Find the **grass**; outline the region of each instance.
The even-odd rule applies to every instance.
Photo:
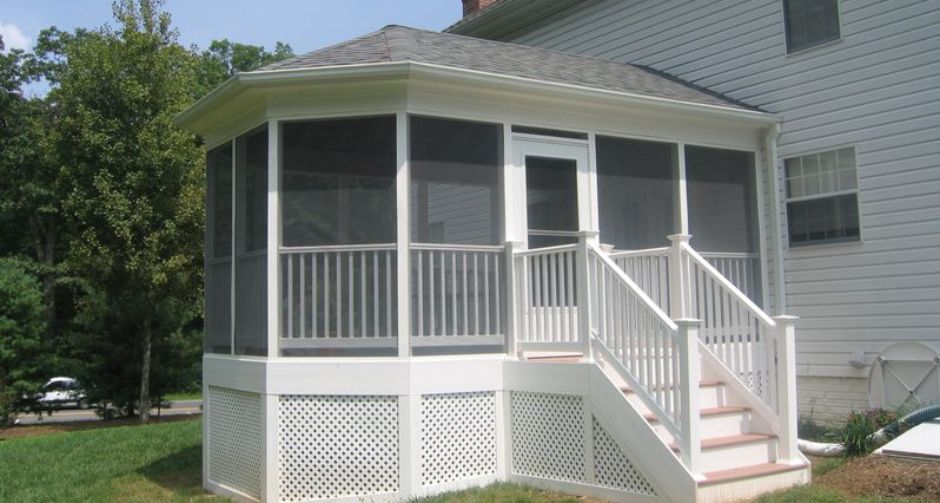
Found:
[[[164,396],[164,400],[173,401],[185,401],[202,400],[202,396],[201,392],[180,392],[178,393],[170,393]]]
[[[34,436],[0,438],[0,501],[21,502],[107,501],[128,502],[191,502],[222,501],[226,499],[204,493],[201,487],[201,422],[197,419],[182,419],[145,426],[108,426],[104,423],[95,423],[95,429],[63,430],[44,426],[19,429]],[[923,500],[872,496],[850,497],[826,485],[826,474],[839,474],[846,461],[841,458],[814,458],[813,465],[814,484],[765,495],[754,503],[915,503]],[[445,494],[413,501],[413,503],[583,503],[598,501],[501,482],[487,487]]]
[[[453,492],[416,500],[412,503],[538,503],[542,502],[561,503],[585,503],[585,499],[565,494],[545,491],[510,483],[500,483],[481,488],[476,488],[457,492]]]
[[[220,498],[205,494],[201,488],[201,424],[199,420],[186,420],[143,426],[122,426],[3,440],[0,445],[0,501],[19,502],[102,501],[137,502],[157,501],[184,502],[219,501]]]

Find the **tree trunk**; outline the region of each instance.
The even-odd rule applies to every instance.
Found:
[[[144,321],[143,330],[144,334],[143,356],[141,376],[141,382],[139,406],[141,423],[145,423],[149,422],[150,414],[150,391],[149,389],[150,383],[151,348],[152,338],[150,319]]]

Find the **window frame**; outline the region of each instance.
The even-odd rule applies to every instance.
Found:
[[[855,144],[849,144],[817,149],[786,157],[780,156],[783,173],[783,184],[784,220],[787,226],[786,233],[787,245],[789,249],[801,249],[831,246],[858,244],[864,242],[864,232],[862,222],[861,202],[860,193],[858,151]],[[855,195],[855,204],[858,223],[858,236],[854,238],[847,238],[831,239],[793,243],[789,227],[790,203],[796,203],[841,197],[848,195]],[[846,149],[852,149],[855,162],[853,167],[855,188],[830,191],[823,193],[793,197],[789,195],[786,160],[800,158],[830,152],[836,152]]]
[[[799,55],[817,49],[838,43],[844,39],[842,21],[843,14],[842,9],[842,2],[839,0],[833,0],[836,5],[836,16],[838,35],[834,37],[815,41],[814,42],[800,47],[791,49],[790,32],[790,25],[787,6],[790,0],[781,0],[781,18],[783,27],[786,57]]]

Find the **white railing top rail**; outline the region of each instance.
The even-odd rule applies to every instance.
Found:
[[[641,301],[646,308],[650,311],[666,326],[673,332],[673,336],[677,337],[678,326],[618,265],[613,260],[610,256],[593,243],[589,243],[588,246],[602,262],[606,266],[615,273],[617,278],[628,287],[631,292]]]
[[[408,246],[413,250],[433,250],[438,251],[442,250],[451,251],[464,251],[487,252],[501,252],[505,251],[505,245],[484,245],[462,244],[438,243],[412,243]]]
[[[685,242],[681,244],[683,249],[689,256],[693,260],[724,289],[727,291],[766,327],[774,328],[777,326],[776,322],[759,307],[744,293],[722,274],[701,255]]]
[[[701,256],[705,258],[743,258],[752,259],[759,258],[760,255],[757,253],[745,252],[719,252],[711,251],[707,252],[703,251],[696,252]]]
[[[670,249],[669,247],[658,247],[660,248],[655,248],[636,250],[615,250],[607,254],[612,258],[622,258],[634,256],[665,255],[669,253]]]
[[[539,248],[517,251],[513,255],[520,256],[528,256],[552,254],[561,252],[576,251],[578,244],[571,244],[559,245],[548,247]]]
[[[283,246],[279,248],[279,253],[307,253],[330,252],[365,251],[392,250],[396,248],[396,243],[378,243],[376,244],[358,244],[336,245],[304,246]]]

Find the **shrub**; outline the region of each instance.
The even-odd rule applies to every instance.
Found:
[[[873,433],[896,420],[898,416],[893,412],[877,408],[863,411],[850,413],[846,424],[840,429],[839,438],[845,448],[845,456],[861,456],[869,453],[875,448],[870,437]]]

